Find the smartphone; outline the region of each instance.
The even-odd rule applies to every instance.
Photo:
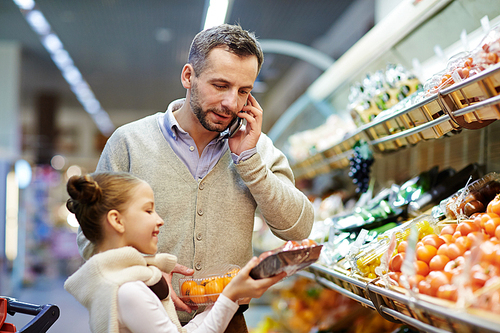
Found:
[[[228,130],[228,138],[230,138],[234,136],[242,126],[242,121],[243,119],[239,117],[238,117],[229,125]]]
[[[243,124],[243,119],[239,117],[237,117],[228,127],[225,131],[220,134],[223,135],[224,138],[230,138],[234,136],[236,134]],[[247,104],[248,103],[245,103],[245,107]],[[245,111],[241,111],[239,112],[243,112]]]

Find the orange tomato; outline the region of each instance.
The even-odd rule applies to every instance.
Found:
[[[451,279],[451,275],[447,274],[446,272],[440,271],[431,271],[428,276],[427,279],[429,281],[431,290],[430,289],[431,295],[435,296],[439,287],[446,284],[449,284]]]
[[[435,234],[431,234],[424,236],[422,239],[422,243],[425,245],[429,245],[435,247],[436,249],[440,247],[441,245],[445,243],[445,240],[441,239],[439,235]]]
[[[444,266],[444,271],[453,275],[456,275],[461,273],[463,269],[465,261],[464,256],[459,256],[461,257],[457,257],[455,260],[451,260]]]
[[[436,255],[430,260],[429,265],[430,272],[431,271],[439,271],[444,270],[444,268],[446,265],[450,260],[447,256],[443,255]]]
[[[496,228],[500,225],[500,217],[498,218],[494,217],[484,222],[484,229],[487,234],[492,237],[494,237]]]
[[[493,200],[488,203],[487,208],[487,213],[494,213],[498,215],[500,215],[500,194],[497,194]]]
[[[452,242],[453,240],[452,235],[450,234],[443,234],[445,235],[440,235],[439,238],[443,240],[444,244],[448,244]]]
[[[448,248],[447,255],[451,260],[455,259],[460,256],[463,256],[466,250],[461,244],[451,243],[453,244],[449,244]]]
[[[304,246],[309,247],[318,245],[317,244],[314,240],[310,239],[304,239],[303,241],[302,239],[301,245]]]
[[[198,284],[193,280],[188,280],[184,282],[183,282],[181,286],[181,295],[184,296],[189,296],[192,288]]]
[[[439,255],[443,255],[447,256],[448,252],[448,250],[449,244],[444,244],[442,245],[438,248],[437,253]]]
[[[419,285],[420,281],[424,280],[426,278],[422,275],[417,274],[408,278],[409,282],[411,288],[415,288],[416,286],[418,289],[418,283]]]
[[[439,286],[437,290],[436,296],[442,299],[450,300],[451,301],[456,302],[457,298],[457,288],[455,285],[449,284],[446,284]]]
[[[454,235],[452,234],[456,231],[457,225],[455,224],[448,224],[441,230],[440,235],[444,235],[447,234]]]
[[[432,258],[433,257],[437,254],[437,248],[433,246],[429,245],[424,245],[416,249],[416,255],[417,259],[423,261],[428,264]]]
[[[500,240],[500,226],[496,226],[498,227],[495,229],[495,237]]]
[[[472,245],[473,246],[475,246],[483,242],[489,237],[481,232],[472,232],[468,234],[467,237],[471,239]]]
[[[401,241],[397,248],[398,253],[402,253],[406,252],[407,245],[408,245],[407,241]]]
[[[401,272],[401,267],[405,257],[404,252],[403,253],[399,253],[390,259],[389,264],[389,269],[393,272]]]
[[[414,263],[416,270],[416,274],[424,276],[426,276],[428,275],[430,270],[428,264],[420,260],[418,260]]]
[[[468,250],[470,249],[472,245],[472,240],[468,237],[464,236],[460,236],[462,237],[457,238],[455,242],[455,244],[463,245],[462,246],[466,249],[464,250]]]
[[[214,302],[218,299],[220,293],[222,293],[224,287],[224,283],[223,278],[217,278],[207,283],[205,287],[205,291],[209,299]]]
[[[205,292],[205,287],[201,285],[196,285],[191,288],[189,296],[194,303],[201,304],[206,302],[207,301],[207,297],[205,296],[206,290]]]
[[[400,272],[389,272],[388,275],[389,279],[393,280],[394,282],[399,283],[399,279],[401,274]]]
[[[479,231],[479,227],[473,222],[467,221],[463,221],[457,225],[457,229],[455,229],[461,233],[461,236],[466,236],[468,233],[476,231]]]
[[[418,283],[418,287],[419,293],[427,295],[431,295],[431,287],[430,282],[425,279],[423,280],[422,280]]]

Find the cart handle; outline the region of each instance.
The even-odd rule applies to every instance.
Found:
[[[60,311],[58,307],[52,304],[38,305],[29,303],[21,302],[13,298],[1,296],[3,298],[7,299],[7,313],[13,315],[16,313],[30,314],[35,316],[32,320],[21,329],[17,333],[45,333],[59,317]]]

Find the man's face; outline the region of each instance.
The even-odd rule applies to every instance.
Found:
[[[221,48],[215,48],[209,53],[205,70],[200,74],[193,76],[192,84],[190,90],[190,107],[203,127],[209,131],[222,132],[226,129],[237,116],[236,115],[244,106],[253,87],[253,84],[257,76],[258,64],[256,56],[240,57]]]

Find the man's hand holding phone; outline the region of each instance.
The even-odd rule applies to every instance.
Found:
[[[228,141],[231,152],[239,156],[242,152],[255,147],[260,137],[263,117],[263,111],[256,99],[249,93],[247,103],[238,114],[239,117],[246,120],[246,127],[242,128],[231,137]]]

